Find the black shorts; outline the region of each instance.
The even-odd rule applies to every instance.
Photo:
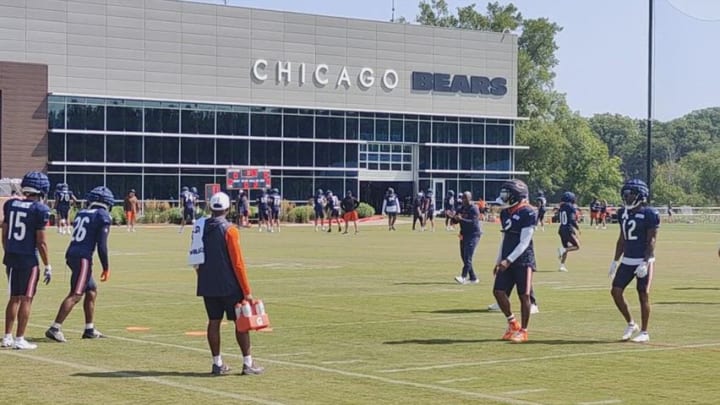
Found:
[[[62,219],[67,220],[69,215],[69,212],[70,208],[68,207],[59,207],[56,209],[59,219]]]
[[[320,209],[317,208],[314,209],[315,218],[318,219],[324,219],[325,216],[324,211],[321,207]]]
[[[38,266],[27,267],[7,266],[6,271],[9,280],[11,296],[23,296],[31,298],[35,296],[39,279],[39,273],[40,271]]]
[[[629,265],[621,263],[618,267],[616,274],[612,282],[612,286],[618,288],[625,289],[634,278],[636,278],[635,271],[638,266],[636,265]],[[636,287],[637,291],[649,293],[650,287],[654,273],[654,262],[650,262],[648,265],[648,275],[643,278],[637,278]]]
[[[78,257],[68,257],[65,262],[71,270],[70,290],[73,295],[81,295],[89,291],[97,290],[97,285],[92,276],[92,260]]]
[[[565,248],[572,246],[579,247],[579,242],[576,236],[575,230],[573,228],[563,227],[559,227],[559,234],[561,241],[562,247]]]
[[[206,311],[209,320],[221,320],[224,313],[227,320],[232,320],[233,322],[236,318],[235,311],[235,305],[239,302],[243,300],[243,296],[241,292],[240,295],[220,297],[203,297]]]
[[[386,215],[390,218],[396,218],[397,216],[397,212],[386,212]]]
[[[183,217],[185,220],[186,221],[194,221],[195,217],[195,210],[192,208],[185,208],[183,212]]]
[[[539,210],[538,212],[537,221],[538,223],[542,223],[543,220],[545,215],[546,210]]]
[[[280,214],[279,209],[272,209],[271,212],[271,219],[275,220],[279,220],[279,216]]]
[[[425,213],[426,217],[426,219],[434,219],[435,213],[434,215],[434,210],[430,210]]]
[[[532,288],[532,281],[534,266],[530,265],[517,265],[513,264],[503,272],[496,273],[494,285],[494,290],[500,290],[505,291],[509,294],[516,285],[517,287],[517,292],[519,296],[524,294],[529,295]]]

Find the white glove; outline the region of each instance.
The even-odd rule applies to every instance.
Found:
[[[647,262],[643,262],[642,264],[638,265],[635,271],[636,276],[639,278],[643,278],[647,276],[648,274],[648,266]]]
[[[608,276],[610,279],[614,279],[617,270],[618,262],[616,261],[612,261],[609,269]]]
[[[52,269],[51,265],[47,264],[44,270],[44,284],[48,285],[50,282],[52,278]]]

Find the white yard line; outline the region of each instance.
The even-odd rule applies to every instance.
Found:
[[[615,404],[622,403],[622,401],[617,399],[610,399],[608,400],[597,401],[591,402],[581,402],[577,404],[579,405],[596,405]]]
[[[635,349],[613,350],[594,352],[575,353],[543,356],[520,358],[491,360],[474,362],[462,362],[456,363],[402,368],[379,370],[382,373],[395,373],[411,371],[421,371],[439,369],[446,369],[460,367],[468,367],[495,364],[503,363],[561,359],[583,357],[608,355],[639,352],[680,350],[685,349],[691,349],[720,346],[720,342],[715,343],[711,343],[688,345],[674,346],[654,347],[648,348],[639,346]]]
[[[509,395],[511,396],[515,395],[519,395],[531,393],[535,393],[548,391],[548,389],[544,388],[539,388],[537,389],[527,389],[521,390],[507,391],[500,394],[505,395]]]
[[[366,361],[359,359],[350,359],[348,360],[328,361],[322,361],[321,364],[327,364],[325,365],[336,364],[348,364],[361,363]]]
[[[115,371],[82,364],[80,363],[58,360],[30,354],[26,352],[14,350],[3,351],[3,352],[15,356],[33,360],[89,372],[100,373],[114,373],[117,375],[135,379],[154,384],[162,385],[195,393],[201,393],[242,401],[271,405],[282,405],[282,403],[278,402],[236,393],[217,390],[195,385],[170,381],[156,377],[148,376],[144,376],[140,377],[133,373]]]

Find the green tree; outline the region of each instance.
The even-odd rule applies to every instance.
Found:
[[[598,114],[588,119],[589,126],[607,146],[608,150],[610,156],[618,157],[622,162],[621,169],[625,178],[639,178],[644,179],[646,170],[645,157],[645,144],[646,140],[645,135],[640,133],[640,128],[637,121],[629,117],[617,114]]]

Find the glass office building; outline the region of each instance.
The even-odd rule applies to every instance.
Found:
[[[15,16],[11,39],[0,45],[0,73],[5,62],[18,76],[0,75],[3,106],[20,105],[30,83],[47,83],[41,101],[25,102],[34,120],[47,119],[46,128],[17,130],[13,123],[2,133],[1,172],[24,171],[28,156],[43,163],[53,183],[67,182],[80,196],[97,184],[105,184],[121,196],[133,187],[142,199],[176,199],[182,186],[225,185],[227,168],[262,168],[271,170],[272,184],[289,200],[304,202],[319,188],[340,193],[350,190],[379,208],[384,190],[393,186],[402,198],[432,188],[439,201],[448,190],[473,192],[477,196],[494,199],[503,180],[524,174],[515,170],[515,151],[526,147],[514,143],[517,102],[517,37],[513,35],[300,14],[170,0],[147,0],[134,5],[121,2],[99,4],[90,0],[66,1],[62,12],[41,1],[20,7],[1,4],[0,14]],[[6,153],[9,145],[19,145],[17,153]]]

